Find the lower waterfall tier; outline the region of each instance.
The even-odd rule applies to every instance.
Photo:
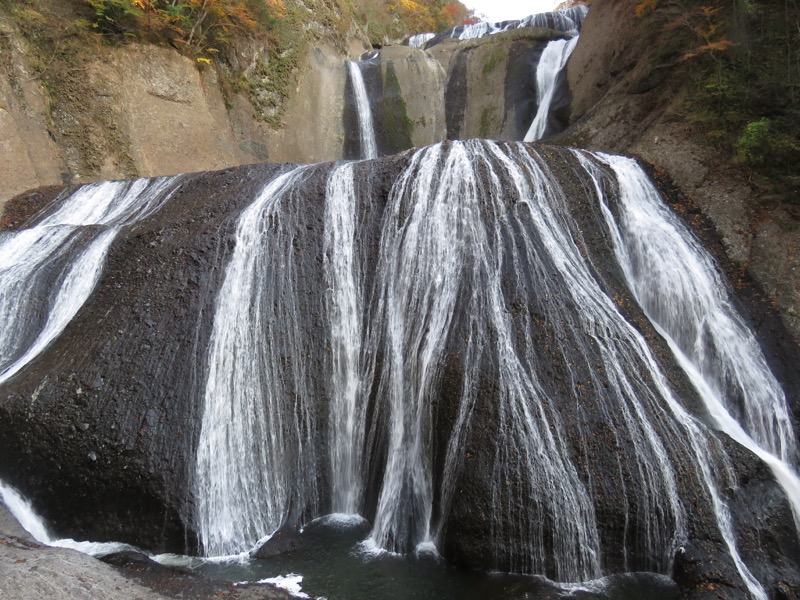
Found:
[[[640,570],[671,576],[691,596],[709,581],[724,581],[730,597],[768,598],[781,582],[800,582],[797,530],[795,396],[787,395],[769,367],[792,370],[775,352],[765,357],[714,261],[660,198],[642,170],[630,159],[555,148],[474,140],[440,144],[378,160],[305,166],[261,165],[127,184],[97,184],[62,194],[18,231],[0,232],[0,314],[13,315],[1,325],[0,373],[7,373],[0,404],[0,477],[22,490],[59,535],[219,556],[249,551],[276,529],[298,527],[328,513],[360,514],[370,522],[369,543],[396,554],[433,549],[460,567],[542,575],[559,582],[587,581]],[[106,211],[75,211],[70,202],[77,196],[104,198]],[[80,294],[71,282],[78,265],[96,275],[96,285]],[[16,311],[21,290],[31,290],[29,309]],[[27,238],[51,240],[47,246],[24,243]]]

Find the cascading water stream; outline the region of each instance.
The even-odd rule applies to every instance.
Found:
[[[369,97],[359,63],[354,61],[347,61],[348,71],[356,103],[360,135],[361,159],[373,159],[378,157],[378,151],[371,106]]]
[[[47,546],[70,549],[94,556],[101,556],[114,553],[131,551],[140,552],[138,548],[125,544],[114,542],[99,542],[77,541],[70,538],[58,538],[52,535],[44,521],[35,511],[28,500],[22,497],[17,490],[0,480],[0,500],[19,523],[34,539]]]
[[[548,43],[540,58],[536,71],[538,108],[537,113],[529,129],[524,138],[524,142],[533,142],[541,139],[547,134],[547,130],[550,108],[557,89],[561,74],[580,37],[576,36],[569,40],[554,40]]]
[[[320,168],[300,167],[273,179],[238,220],[235,248],[219,293],[209,349],[205,404],[197,457],[196,491],[200,537],[207,555],[241,554],[284,523],[297,524],[300,514],[317,515],[315,431],[327,434],[330,509],[351,514],[374,510],[370,540],[375,547],[402,553],[442,544],[477,412],[492,413],[493,465],[490,471],[492,547],[502,568],[575,582],[603,576],[606,540],[598,525],[596,484],[579,459],[583,435],[574,431],[601,420],[613,434],[625,527],[619,540],[626,569],[668,572],[675,552],[688,536],[685,488],[674,465],[700,485],[700,501],[710,508],[736,568],[753,598],[766,598],[738,551],[733,520],[720,490],[731,485],[732,468],[718,439],[682,406],[643,335],[626,320],[595,265],[562,183],[537,151],[525,145],[476,141],[435,145],[415,152],[391,187],[384,206],[374,205],[358,175],[365,167],[359,163],[336,164],[326,172],[324,215],[309,215],[299,200]],[[626,207],[626,173],[609,158],[577,154],[600,198],[599,218],[610,218],[609,181],[623,191],[618,205]],[[433,409],[455,356],[462,389],[448,391],[455,404],[443,432]],[[301,295],[297,282],[311,275],[325,279],[319,301]],[[781,420],[779,404],[751,411],[753,424]],[[319,258],[298,253],[295,243],[301,236],[319,244]],[[323,381],[330,398],[322,412],[308,404],[321,391],[311,382]],[[322,313],[322,340],[307,337],[308,317]],[[311,346],[325,350],[323,362],[301,360]],[[617,231],[608,252],[613,254],[626,235]],[[489,406],[479,393],[489,382],[493,395]],[[759,378],[739,378],[743,390],[757,384]],[[515,309],[516,298],[524,298],[528,309]],[[554,380],[547,374],[555,368],[562,374]]]
[[[218,298],[209,353],[204,415],[197,460],[198,529],[207,555],[241,553],[288,520],[294,504],[306,505],[317,497],[305,477],[315,478],[314,431],[328,429],[330,505],[335,512],[364,513],[369,452],[379,453],[376,500],[371,539],[375,546],[398,553],[441,543],[478,405],[480,381],[491,378],[496,447],[491,475],[493,544],[499,564],[515,572],[544,573],[558,581],[586,581],[603,575],[604,549],[595,513],[598,489],[576,460],[573,426],[590,413],[601,416],[614,435],[626,528],[621,540],[626,568],[668,572],[675,552],[688,535],[684,490],[673,465],[689,460],[693,470],[735,565],[753,598],[767,597],[738,552],[731,515],[719,490],[732,468],[718,439],[683,408],[644,337],[626,320],[598,274],[560,182],[537,151],[524,145],[476,141],[435,145],[415,152],[389,192],[385,207],[370,207],[351,162],[332,167],[327,175],[320,264],[326,290],[321,307],[326,316],[327,373],[311,375],[301,361],[284,362],[309,347],[296,282],[304,258],[295,256],[292,239],[312,235],[293,196],[305,185],[310,168],[295,169],[273,180],[238,220],[235,251]],[[440,480],[436,478],[434,402],[440,393],[445,366],[456,355],[462,382],[444,445]],[[601,180],[617,180],[626,207],[626,173],[608,158],[577,155],[595,183],[604,218],[611,213]],[[331,397],[325,425],[316,423],[307,401],[314,378],[325,380]],[[781,421],[779,404],[752,411],[752,423]],[[378,233],[361,233],[372,210],[382,210]],[[563,369],[564,386],[544,376],[552,368]],[[549,357],[542,354],[541,324],[553,328],[546,338]],[[524,298],[529,310],[517,311],[514,298]],[[739,378],[744,389],[761,380]]]
[[[572,35],[578,35],[584,18],[589,10],[589,6],[578,6],[557,11],[534,14],[519,20],[506,21],[498,23],[486,22],[480,22],[454,28],[450,36],[462,40],[479,38],[510,30],[535,27],[556,30]]]
[[[312,426],[308,404],[309,398],[298,297],[295,288],[297,273],[292,244],[297,227],[297,204],[291,201],[292,192],[301,187],[306,168],[296,168],[268,183],[255,201],[242,213],[237,225],[234,252],[218,295],[209,350],[201,430],[197,453],[195,491],[197,499],[198,529],[206,556],[236,555],[253,547],[259,539],[277,529],[289,515],[294,499],[307,497],[303,485],[313,485],[315,465]]]
[[[0,384],[11,378],[35,358],[61,333],[88,298],[99,279],[108,249],[122,228],[146,217],[160,208],[175,188],[178,178],[161,178],[153,180],[142,179],[130,182],[107,182],[85,186],[66,199],[55,212],[44,217],[35,226],[20,231],[0,234]]]
[[[412,48],[419,49],[424,49],[427,42],[431,40],[436,37],[436,34],[430,32],[428,33],[423,33],[414,35],[409,38],[408,42],[408,46]]]
[[[793,466],[797,457],[797,448],[784,393],[768,366],[754,336],[734,307],[732,298],[712,259],[685,227],[663,204],[657,191],[636,162],[624,157],[598,154],[593,156],[613,169],[619,189],[619,200],[613,208],[605,200],[603,206],[606,223],[611,232],[615,251],[632,291],[648,317],[668,342],[677,359],[698,391],[717,427],[760,457],[770,468],[785,491],[792,507],[796,526],[800,533],[800,481]],[[575,152],[592,177],[602,200],[603,180],[595,165],[583,153]]]
[[[328,293],[327,298],[332,352],[331,383],[332,393],[330,439],[332,510],[337,513],[354,514],[361,510],[362,489],[361,468],[366,404],[363,399],[361,356],[363,306],[362,291],[363,286],[355,236],[357,214],[354,175],[352,165],[346,164],[332,171],[327,185],[324,244],[325,270]]]

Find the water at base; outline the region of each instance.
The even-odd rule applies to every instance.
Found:
[[[43,520],[35,511],[29,502],[19,494],[17,490],[4,482],[0,481],[0,499],[9,511],[17,520],[23,529],[39,542],[47,546],[72,549],[93,556],[101,556],[114,553],[128,551],[135,551],[140,552],[140,550],[130,545],[116,542],[104,542],[77,541],[70,538],[57,538],[52,536]]]
[[[485,600],[489,598],[540,600],[548,598],[595,600],[671,600],[678,597],[677,586],[666,577],[648,573],[626,574],[573,585],[556,584],[542,577],[460,571],[427,553],[419,552],[403,556],[386,552],[375,554],[364,552],[362,538],[369,525],[361,521],[345,527],[337,518],[323,517],[306,526],[301,536],[304,543],[300,549],[262,561],[205,561],[194,559],[190,569],[202,575],[239,582],[297,585],[298,597],[323,598],[330,600],[372,600],[379,598],[398,600]]]
[[[394,600],[481,600],[493,598],[536,600],[555,597],[562,599],[577,598],[584,600],[675,600],[678,596],[677,586],[666,577],[647,573],[626,574],[578,584],[557,585],[541,577],[463,572],[446,564],[424,548],[406,557],[386,552],[372,554],[365,550],[364,538],[371,525],[360,516],[336,513],[317,518],[305,527],[301,535],[303,543],[301,549],[266,560],[252,560],[246,554],[210,559],[169,554],[151,555],[145,550],[121,543],[98,543],[53,538],[42,519],[15,489],[0,480],[0,498],[15,518],[40,543],[53,547],[68,548],[97,557],[125,551],[139,552],[166,566],[208,577],[244,584],[262,584],[282,588],[297,598],[324,598],[328,600],[373,600],[377,598],[390,598]]]

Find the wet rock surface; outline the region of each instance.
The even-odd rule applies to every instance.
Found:
[[[303,542],[300,533],[297,529],[290,527],[283,527],[273,533],[270,539],[253,552],[251,554],[252,557],[258,559],[266,559],[281,554],[297,550],[303,547]]]
[[[154,563],[142,555],[138,557],[115,555],[104,562],[73,550],[43,546],[22,529],[12,515],[0,503],[0,597],[19,600],[38,600],[44,598],[56,600],[92,600],[100,598],[111,600],[164,600],[178,597],[182,598],[243,600],[258,599],[282,600],[291,597],[288,593],[264,586],[247,586],[235,587],[228,583],[216,582],[170,569]]]
[[[197,552],[192,481],[205,378],[205,363],[216,298],[231,253],[236,219],[267,181],[291,167],[284,165],[260,165],[183,177],[173,198],[158,212],[122,232],[112,248],[97,289],[58,340],[23,371],[3,386],[0,413],[0,475],[29,497],[57,534],[81,539],[124,541],[152,551]],[[615,432],[618,422],[603,409],[603,365],[597,350],[577,348],[578,339],[563,339],[551,324],[571,318],[547,312],[551,302],[538,282],[509,262],[504,265],[502,288],[516,332],[528,331],[540,352],[539,367],[549,397],[563,400],[564,442],[581,480],[596,500],[604,572],[671,570],[671,557],[654,557],[634,543],[645,535],[641,524],[627,519],[639,511],[634,442]],[[436,495],[434,525],[441,528],[443,556],[464,568],[513,570],[526,534],[512,516],[527,509],[529,498],[519,472],[498,483],[496,453],[499,437],[499,366],[488,353],[479,364],[472,421],[450,497]],[[297,297],[304,299],[297,319],[304,326],[306,367],[311,374],[317,469],[297,474],[287,526],[299,526],[328,509],[326,455],[329,386],[325,353],[327,327],[323,310],[322,231],[327,165],[311,167],[301,186],[291,197],[300,233],[287,242],[297,263]],[[798,551],[795,538],[785,533],[791,522],[774,480],[742,449],[731,448],[738,478],[725,493],[740,524],[743,552],[749,563],[764,561],[758,576],[773,589],[791,589],[797,580]],[[597,229],[598,207],[586,194],[570,153],[545,146],[540,151],[562,181],[575,223],[572,231],[583,252],[593,257],[594,273],[626,318],[645,337],[685,407],[702,421],[705,417],[697,398],[666,346],[637,306],[615,266],[605,235]],[[709,502],[687,450],[669,447],[689,515],[689,542],[674,560],[674,574],[686,598],[701,597],[707,583],[722,587],[729,598],[743,597],[744,589],[718,534]],[[458,312],[432,402],[436,426],[431,451],[435,479],[443,477],[450,436],[459,415],[470,314]],[[407,154],[355,165],[359,190],[360,239],[370,291],[380,251],[380,229],[391,188],[411,157]],[[374,518],[386,460],[386,407],[375,408],[369,437],[365,517]],[[129,557],[121,560],[132,568],[161,578],[160,569]],[[22,200],[14,224],[35,211]],[[378,380],[368,395],[371,404],[381,397]],[[497,525],[498,505],[511,508]],[[784,371],[793,372],[794,358],[787,354]],[[304,494],[315,484],[319,497]],[[551,575],[556,566],[548,561],[544,569]],[[520,200],[509,193],[508,206]],[[378,370],[384,357],[375,357]]]
[[[603,0],[593,3],[581,32],[581,37],[568,65],[569,86],[572,97],[570,127],[565,134],[556,138],[559,143],[614,153],[629,153],[641,157],[671,177],[686,197],[708,217],[719,234],[725,255],[737,263],[740,273],[749,276],[776,305],[786,329],[795,340],[800,340],[800,251],[800,236],[795,215],[769,201],[740,166],[725,161],[711,144],[701,142],[703,136],[687,118],[682,107],[686,82],[692,75],[688,65],[667,58],[675,53],[668,30],[642,31],[643,24],[627,3]]]

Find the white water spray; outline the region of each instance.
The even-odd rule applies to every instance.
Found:
[[[374,129],[372,111],[368,94],[359,63],[354,61],[347,61],[348,69],[356,103],[360,135],[361,155],[361,159],[373,159],[378,157],[377,143]]]
[[[524,142],[533,142],[541,139],[546,135],[550,108],[558,86],[559,77],[575,47],[579,38],[576,36],[569,40],[554,40],[548,43],[541,56],[537,68],[536,76],[537,82],[537,100],[538,106],[537,113],[529,129],[524,138]]]
[[[152,180],[142,179],[130,182],[106,182],[84,186],[62,202],[59,208],[29,229],[0,234],[0,384],[11,378],[43,351],[66,327],[91,294],[100,276],[108,249],[123,227],[146,217],[160,208],[168,199],[178,178],[161,178]]]
[[[101,556],[119,552],[132,551],[139,552],[140,550],[130,545],[116,542],[99,542],[79,541],[69,538],[58,538],[53,536],[48,529],[44,521],[33,508],[29,501],[24,498],[17,490],[4,482],[0,481],[0,500],[19,523],[35,540],[47,546],[72,549],[93,556]]]
[[[636,299],[658,332],[663,336],[699,394],[716,426],[764,460],[786,492],[797,521],[800,504],[800,481],[790,466],[770,451],[794,457],[796,450],[783,392],[770,371],[753,335],[733,306],[728,290],[711,258],[674,214],[670,212],[645,174],[633,159],[602,154],[590,155],[613,170],[619,190],[615,214],[603,189],[603,173],[584,153],[574,151],[594,182],[619,263]],[[719,527],[738,570],[753,597],[766,600],[767,594],[739,556],[729,510],[719,492],[699,427],[691,422],[680,405],[671,405],[672,410],[689,426],[699,469],[713,503]],[[732,416],[728,404],[737,401],[743,425]]]
[[[316,469],[311,441],[313,429],[307,404],[311,398],[306,386],[307,378],[300,327],[293,240],[297,226],[296,206],[288,198],[293,190],[299,188],[306,169],[299,167],[272,180],[238,219],[234,252],[218,295],[210,343],[201,430],[197,453],[195,492],[197,497],[198,529],[206,556],[234,555],[251,549],[263,536],[277,529],[287,516],[297,486]],[[294,398],[287,407],[286,397]]]
[[[324,242],[325,272],[328,291],[326,300],[331,330],[330,334],[332,355],[331,380],[332,396],[330,422],[330,450],[333,512],[355,514],[360,510],[363,484],[361,476],[366,404],[363,400],[361,356],[363,307],[362,291],[363,287],[356,240],[357,199],[352,165],[346,164],[333,170],[327,183]]]

